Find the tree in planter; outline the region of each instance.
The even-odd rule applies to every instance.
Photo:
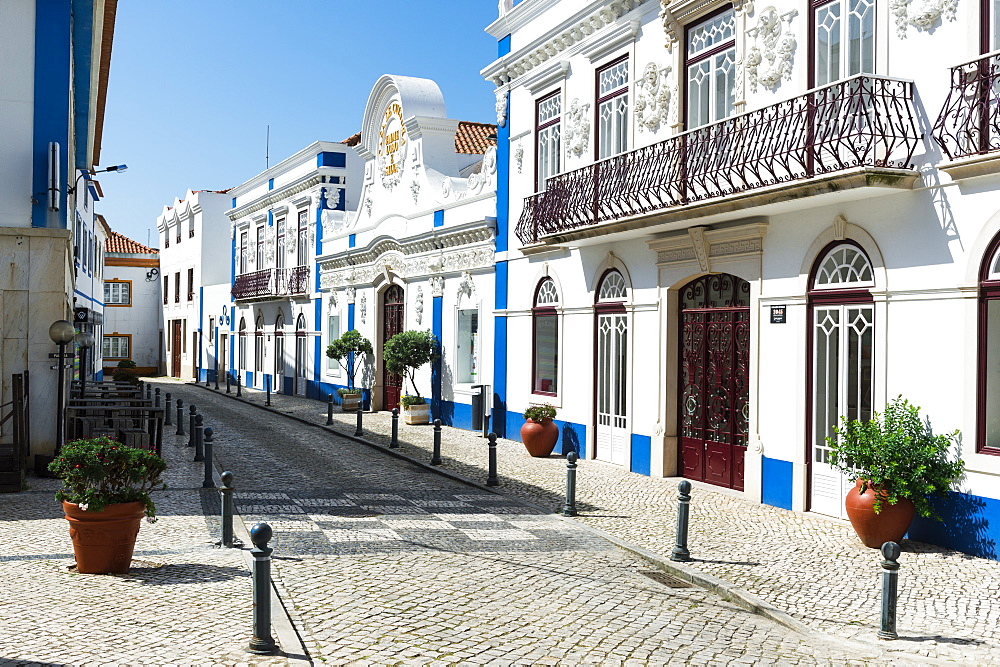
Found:
[[[409,330],[395,335],[384,343],[383,357],[387,370],[392,373],[404,376],[409,379],[414,391],[415,398],[420,399],[419,403],[425,402],[421,396],[415,382],[415,376],[416,370],[436,358],[437,354],[438,341],[430,330],[423,331]]]
[[[329,344],[326,353],[329,358],[335,359],[348,375],[348,389],[354,389],[354,381],[358,356],[362,354],[373,354],[373,348],[371,342],[354,328],[345,333],[339,338]]]

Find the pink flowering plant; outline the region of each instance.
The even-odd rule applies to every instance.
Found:
[[[50,471],[63,481],[63,488],[56,493],[56,500],[77,504],[84,511],[101,512],[110,504],[137,502],[143,503],[148,521],[155,521],[155,505],[149,493],[153,488],[166,488],[166,484],[162,483],[161,476],[166,468],[166,462],[153,451],[125,445],[110,437],[100,437],[77,440],[67,443],[49,467]]]

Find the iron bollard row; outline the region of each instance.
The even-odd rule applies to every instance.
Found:
[[[241,398],[241,389],[242,385],[241,380],[241,373],[238,371],[236,379],[236,396]]]
[[[222,507],[221,512],[222,534],[220,545],[226,548],[231,548],[242,545],[239,541],[234,539],[233,521],[234,517],[233,494],[234,488],[233,481],[234,475],[231,471],[226,471],[221,474],[221,479],[223,486],[219,489],[222,496]]]
[[[172,417],[172,398],[170,392],[166,392],[165,406],[165,413],[164,426],[173,426]]]
[[[266,406],[271,406],[271,376],[265,374],[264,378],[265,382],[266,396]]]
[[[197,407],[193,404],[189,406],[189,431],[188,435],[189,439],[187,443],[188,447],[195,447],[195,424],[197,412]]]
[[[488,434],[488,476],[486,482],[486,486],[498,486],[499,482],[497,474],[497,435],[492,432]]]
[[[389,445],[389,448],[399,448],[398,434],[399,410],[398,408],[392,408],[391,437]]]
[[[160,398],[161,390],[159,387],[156,387],[154,391],[154,408],[160,408],[161,406]]]
[[[442,433],[441,420],[437,417],[433,422],[434,431],[433,434],[433,451],[430,463],[432,465],[442,465],[441,450],[441,441]]]
[[[676,541],[670,557],[672,561],[683,562],[688,562],[692,560],[687,547],[687,539],[689,515],[689,506],[691,498],[690,493],[692,487],[690,481],[684,480],[678,484],[678,507]]]
[[[214,488],[213,475],[213,456],[214,430],[210,427],[205,427],[203,433],[203,444],[204,476],[202,488]]]
[[[363,402],[359,400],[357,411],[356,428],[354,436],[359,437],[363,435]]]
[[[277,647],[271,635],[270,566],[270,557],[273,551],[267,545],[273,535],[273,531],[267,523],[262,522],[254,525],[250,531],[251,540],[254,546],[250,553],[254,557],[252,574],[253,586],[253,636],[249,645],[249,652],[257,654],[269,654],[274,652]]]
[[[218,375],[219,375],[218,368],[216,368],[214,375],[214,390],[219,390],[220,386],[219,388]]]
[[[567,465],[566,494],[566,499],[561,512],[563,516],[577,516],[575,500],[576,490],[576,477],[578,456],[575,451],[571,451],[566,455]]]
[[[333,393],[330,393],[328,397],[327,408],[327,420],[326,425],[329,426],[334,424],[333,418],[334,402]]]
[[[230,374],[228,371],[225,373],[226,381],[226,392],[227,394],[231,394],[231,383]]]
[[[192,431],[191,443],[188,444],[194,444],[195,453],[193,461],[198,462],[204,461],[203,443],[204,437],[204,418],[202,414],[193,414],[194,425]]]
[[[180,398],[177,399],[176,408],[177,413],[176,415],[177,427],[175,435],[180,436],[184,436],[185,434],[183,424],[183,414],[184,416],[183,407],[183,400]]]
[[[877,635],[879,639],[888,640],[894,640],[898,638],[896,627],[896,613],[899,563],[898,559],[901,552],[899,545],[894,542],[885,542],[881,548],[881,553],[884,559],[881,565],[883,569],[881,617],[881,626]]]

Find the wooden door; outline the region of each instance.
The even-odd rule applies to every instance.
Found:
[[[171,373],[172,377],[181,378],[181,357],[182,337],[181,320],[174,320],[172,323],[172,339],[171,362]]]
[[[679,428],[680,434],[679,462],[684,477],[740,490],[744,487],[744,462],[748,433],[749,401],[749,283],[735,276],[721,274],[703,276],[681,289],[680,382]]]
[[[397,285],[392,285],[383,293],[383,321],[382,342],[386,341],[396,334],[403,331],[404,319],[404,293],[402,287]],[[387,372],[383,362],[383,400],[382,409],[389,410],[398,406],[401,397],[403,376]]]

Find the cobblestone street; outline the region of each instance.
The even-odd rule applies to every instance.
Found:
[[[463,484],[359,444],[203,390],[173,386],[174,395],[196,403],[216,430],[216,466],[235,472],[237,508],[247,526],[264,519],[274,527],[275,575],[312,658],[339,663],[480,662],[501,664],[652,663],[681,664],[863,662],[880,660],[880,650],[833,644],[815,633],[805,636],[673,578],[583,527],[507,497]]]

